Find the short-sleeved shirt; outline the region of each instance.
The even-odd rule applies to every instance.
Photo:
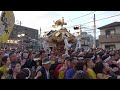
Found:
[[[65,79],[72,79],[75,73],[75,70],[74,69],[70,67],[66,72],[65,75]]]
[[[58,79],[64,79],[65,75],[65,72],[64,71],[60,71],[59,74]]]
[[[14,79],[13,75],[8,74],[6,77],[6,79]]]
[[[8,73],[8,71],[5,66],[1,66],[3,67],[0,67],[0,71],[2,71],[4,76],[6,76]]]
[[[64,65],[62,64],[58,64],[54,71],[54,74],[57,78],[59,74],[59,69]]]
[[[36,67],[36,62],[33,60],[27,60],[25,64],[25,67],[30,68],[32,68],[34,66],[36,69],[37,65]]]
[[[102,73],[98,73],[97,76],[98,79],[109,79],[107,78],[111,77],[107,75]],[[99,77],[100,77],[101,78],[99,78]]]
[[[91,68],[87,68],[87,72],[90,79],[96,79],[96,74]]]

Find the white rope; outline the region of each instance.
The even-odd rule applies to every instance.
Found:
[[[66,36],[65,35],[61,36],[63,37],[65,45],[64,48],[66,49],[65,54],[69,55],[68,52],[68,51],[71,46],[71,44],[69,44]]]
[[[76,45],[75,51],[76,51],[81,48],[81,43],[79,35],[78,37],[76,37],[77,42]]]

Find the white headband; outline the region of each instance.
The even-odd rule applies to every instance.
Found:
[[[117,62],[117,64],[120,63],[120,58]]]
[[[94,55],[91,59],[93,60],[95,57]]]
[[[42,62],[42,66],[44,64],[48,64],[52,62],[50,61],[46,61],[48,62]]]
[[[85,59],[83,57],[79,57],[78,59]]]
[[[32,60],[36,61],[40,60],[40,58],[35,58]]]
[[[106,62],[110,60],[112,58],[110,56],[103,61]]]

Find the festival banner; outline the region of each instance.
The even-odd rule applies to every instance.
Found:
[[[10,35],[13,30],[14,25],[15,21],[15,17],[13,11],[2,11],[0,18],[0,42],[3,43],[7,43],[8,40]]]

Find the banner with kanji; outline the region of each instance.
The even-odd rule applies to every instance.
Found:
[[[14,25],[15,21],[15,17],[13,11],[2,11],[0,18],[0,42],[3,43],[7,43],[7,39],[8,40],[10,35],[13,30]]]

